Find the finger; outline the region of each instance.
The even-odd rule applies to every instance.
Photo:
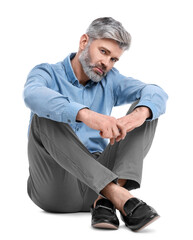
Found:
[[[103,138],[108,138],[109,139],[113,138],[113,135],[112,130],[108,129],[106,131],[102,131],[100,132],[100,136]]]
[[[126,136],[127,132],[126,127],[122,127],[121,130],[121,137],[120,135],[121,139],[124,139]]]
[[[120,142],[118,141],[123,140],[125,139],[120,136],[119,135],[116,139],[116,142]]]
[[[115,142],[115,138],[111,138],[110,140],[110,144],[113,145]]]
[[[118,127],[116,125],[112,130],[112,134],[114,138],[118,138],[116,137],[120,136],[121,133]]]
[[[126,127],[124,126],[119,125],[119,128],[120,134],[116,139],[116,141],[120,141],[122,138],[122,141],[125,137],[127,133]]]
[[[100,133],[99,133],[102,138],[109,138],[106,132],[104,131],[100,131]]]

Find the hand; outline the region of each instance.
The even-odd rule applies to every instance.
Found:
[[[134,110],[134,111],[127,115],[118,119],[117,120],[117,125],[118,127],[121,126],[125,128],[126,132],[126,133],[131,131],[136,128],[141,126],[146,120],[148,118],[151,116],[151,110],[147,107],[139,107]],[[116,141],[120,141],[121,140],[119,136],[116,139]]]
[[[88,109],[81,109],[78,113],[76,119],[77,120],[79,120],[83,122],[88,126],[93,129],[95,129],[100,131],[100,136],[103,138],[108,138],[110,139],[110,143],[111,145],[114,144],[115,139],[119,136],[120,140],[125,138],[126,134],[125,126],[124,128],[120,122],[119,124],[119,128],[117,124],[117,119],[113,117],[104,115],[93,111]]]
[[[78,112],[76,120],[79,120],[83,122],[88,126],[93,129],[99,130],[100,132],[100,136],[103,138],[109,138],[110,140],[110,144],[113,145],[115,141],[118,142],[123,139],[124,139],[127,133],[127,132],[131,131],[135,128],[140,126],[144,123],[147,118],[151,116],[151,112],[149,108],[145,107],[138,107],[131,113],[121,118],[117,119],[113,117],[101,114],[88,109],[82,109]]]

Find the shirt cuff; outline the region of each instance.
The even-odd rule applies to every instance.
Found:
[[[158,116],[155,104],[150,101],[146,100],[142,100],[134,107],[136,108],[142,106],[143,106],[147,107],[151,110],[152,114],[151,118],[148,118],[147,121],[150,121],[155,119],[159,117]]]
[[[89,107],[75,102],[71,102],[69,106],[67,107],[66,108],[64,112],[65,112],[62,116],[62,122],[71,123],[75,123],[76,121],[76,117],[79,111],[84,108],[89,108]]]

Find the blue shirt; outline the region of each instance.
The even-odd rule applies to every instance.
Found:
[[[43,63],[34,67],[29,74],[25,85],[23,94],[25,103],[31,110],[30,124],[34,113],[41,117],[48,118],[55,121],[67,123],[69,124],[81,141],[91,153],[96,152],[102,152],[106,147],[108,143],[108,139],[104,139],[99,135],[99,131],[90,128],[83,123],[76,121],[76,117],[79,110],[86,107],[96,112],[106,115],[110,115],[113,107],[134,102],[139,99],[140,100],[137,106],[146,106],[150,108],[152,113],[152,120],[157,118],[165,112],[167,98],[167,94],[157,85],[147,84],[135,79],[121,75],[116,68],[112,68],[104,78],[100,82],[96,83],[91,80],[89,80],[85,86],[81,85],[75,75],[71,65],[71,60],[76,54],[72,53],[61,62],[54,64]]]

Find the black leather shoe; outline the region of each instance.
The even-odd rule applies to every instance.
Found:
[[[96,228],[114,229],[118,229],[119,225],[119,221],[116,214],[116,210],[113,204],[107,199],[99,199],[96,204],[95,209],[92,204],[91,208],[91,212],[92,216],[91,225]]]
[[[126,226],[133,231],[138,231],[142,229],[150,224],[154,221],[159,218],[159,216],[155,210],[142,201],[136,198],[131,198],[125,203],[124,207],[123,207],[126,214],[126,216],[121,213],[121,211],[120,210],[121,218],[125,223]]]

